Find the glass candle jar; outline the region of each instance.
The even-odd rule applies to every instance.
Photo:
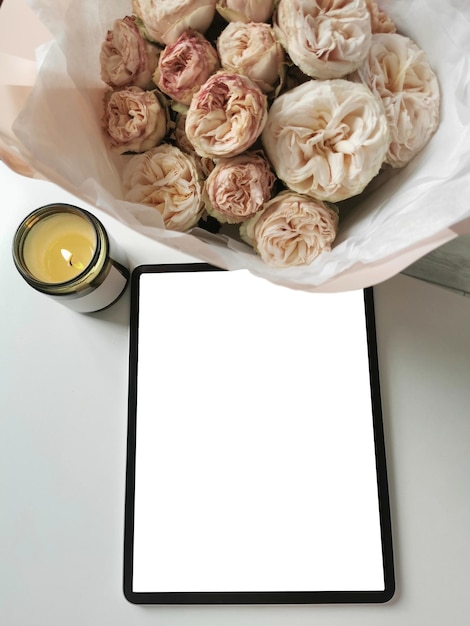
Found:
[[[89,313],[103,309],[115,302],[124,291],[129,279],[129,272],[125,255],[107,233],[101,222],[89,212],[72,205],[57,203],[40,207],[28,215],[19,226],[13,239],[13,258],[18,271],[29,285],[38,291],[54,298],[77,312]]]

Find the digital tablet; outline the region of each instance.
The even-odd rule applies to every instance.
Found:
[[[129,387],[129,407],[124,550],[124,594],[129,601],[140,604],[257,604],[386,602],[394,595],[394,578],[391,529],[377,359],[372,289],[339,293],[312,293],[281,287],[245,271],[224,271],[203,263],[141,266],[132,275]]]

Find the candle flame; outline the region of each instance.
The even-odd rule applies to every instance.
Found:
[[[61,253],[64,259],[67,263],[69,265],[76,268],[81,270],[84,269],[84,265],[79,261],[73,259],[73,255],[69,250],[65,249],[61,249]]]

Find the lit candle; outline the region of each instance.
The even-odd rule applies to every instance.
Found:
[[[88,212],[70,205],[60,204],[52,204],[38,209],[26,217],[17,229],[13,245],[13,256],[15,264],[22,276],[33,288],[57,299],[76,311],[85,312],[97,311],[108,306],[118,298],[125,289],[129,276],[125,257],[108,235],[100,221]]]
[[[63,283],[76,277],[88,266],[93,257],[96,246],[96,236],[94,228],[89,221],[78,215],[71,213],[54,213],[39,221],[30,231],[25,239],[23,249],[23,257],[26,267],[37,280],[47,283]]]

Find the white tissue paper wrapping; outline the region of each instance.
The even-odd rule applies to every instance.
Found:
[[[105,86],[100,79],[99,52],[106,33],[116,19],[132,13],[130,0],[30,0],[29,4],[55,38],[44,50],[36,81],[29,99],[13,125],[20,150],[30,165],[47,178],[134,229],[158,241],[226,269],[244,268],[275,283],[310,291],[332,291],[366,287],[386,279],[436,246],[455,236],[449,228],[470,217],[470,1],[462,0],[383,0],[378,3],[394,20],[400,33],[412,38],[424,51],[439,80],[441,91],[441,121],[438,130],[424,150],[409,164],[340,214],[340,229],[332,251],[321,255],[309,266],[281,269],[269,268],[247,245],[220,235],[212,235],[198,229],[186,234],[165,230],[159,213],[150,207],[124,202],[119,174],[126,159],[111,154],[105,144],[100,127],[101,103]]]

